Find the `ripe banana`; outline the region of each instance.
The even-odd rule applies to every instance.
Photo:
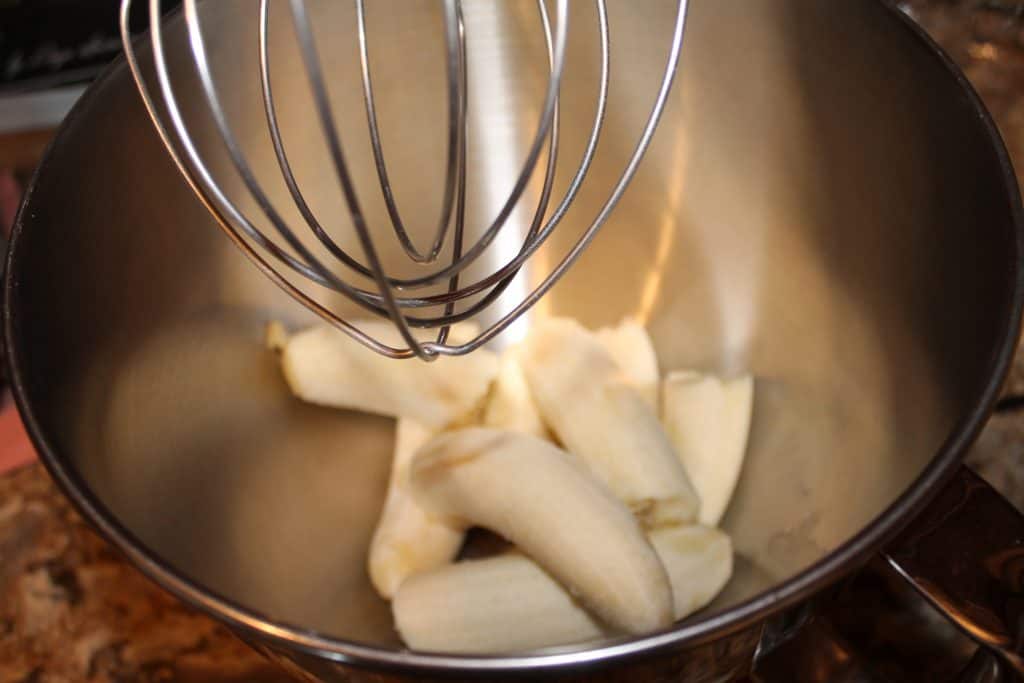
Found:
[[[699,520],[703,525],[716,526],[723,516],[738,481],[745,453],[751,418],[753,399],[753,379],[749,376],[726,380],[689,371],[674,371],[667,375],[662,386],[662,420],[673,444],[700,497],[701,505]]]
[[[289,334],[283,323],[273,319],[266,324],[264,332],[264,341],[267,349],[276,352],[282,352],[287,343]]]
[[[637,390],[624,379],[622,372],[594,335],[572,320],[553,318],[539,321],[525,342],[521,360],[529,386],[543,418],[568,451],[581,458],[598,478],[633,509],[647,527],[689,523],[698,517],[699,500],[676,453],[656,414]]]
[[[530,434],[549,439],[549,433],[538,411],[525,378],[518,356],[518,347],[512,347],[502,352],[499,372],[493,386],[485,408],[483,424],[487,426]],[[651,340],[645,329],[632,319],[624,319],[618,326],[599,329],[596,333],[597,338],[620,368],[629,382],[635,386],[652,408],[657,409],[658,393],[660,378],[656,357]]]
[[[373,585],[382,597],[389,600],[404,580],[417,573],[437,568],[454,561],[464,538],[464,528],[431,516],[420,507],[408,489],[408,468],[413,456],[435,433],[408,418],[400,418],[397,422],[392,468],[384,506],[372,539],[368,556],[368,571]]]
[[[486,559],[462,562],[412,577],[401,586],[392,603],[397,628],[406,644],[415,650],[469,654],[492,654],[523,651],[595,640],[616,633],[580,606],[560,584],[526,556],[514,552]],[[728,581],[732,571],[732,549],[729,537],[716,529],[692,525],[652,531],[650,541],[669,574],[674,598],[674,619],[680,619],[707,605]]]
[[[603,621],[627,633],[647,633],[672,622],[672,592],[665,570],[632,514],[573,457],[544,440],[526,435],[483,428],[469,428],[438,435],[418,451],[410,466],[409,484],[418,502],[429,511],[467,527],[475,524],[495,532],[512,542],[547,571]]]
[[[607,327],[597,330],[595,334],[598,340],[622,370],[627,378],[637,389],[652,408],[657,411],[660,376],[656,354],[650,337],[642,325],[630,318],[626,318],[615,327]]]
[[[429,363],[414,360],[394,361],[366,348],[342,332],[322,324],[289,337],[282,351],[282,370],[293,393],[308,402],[395,417],[409,417],[432,429],[440,429],[472,411],[484,398],[498,370],[498,358],[493,352],[481,349],[464,356],[439,358]],[[356,322],[357,327],[389,343],[401,343],[392,324],[384,319]],[[471,335],[471,329],[465,326],[453,326],[451,337],[456,342]]]
[[[511,347],[501,354],[500,367],[484,410],[483,422],[485,426],[528,434],[546,439],[548,433],[530,393],[518,356],[517,347]]]

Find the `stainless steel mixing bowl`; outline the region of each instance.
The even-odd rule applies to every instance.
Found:
[[[1005,530],[958,558],[958,576],[989,576],[977,598],[951,580],[924,581],[942,557],[914,565],[908,537],[890,540],[950,479],[985,498],[987,491],[958,471],[959,458],[982,425],[1008,366],[1018,331],[1022,294],[1020,203],[1012,171],[994,126],[962,76],[910,22],[879,1],[828,3],[815,0],[694,0],[679,80],[651,151],[619,209],[580,262],[531,315],[568,314],[594,326],[633,314],[649,325],[663,368],[748,369],[759,378],[750,453],[725,524],[738,552],[736,577],[712,607],[663,633],[543,653],[475,659],[404,651],[363,569],[369,537],[383,500],[392,428],[390,421],[300,404],[289,396],[272,356],[261,344],[261,324],[275,316],[299,325],[311,320],[243,260],[185,185],[158,142],[123,63],[108,69],[68,117],[33,182],[16,227],[6,273],[6,333],[15,392],[26,423],[50,471],[87,517],[157,583],[221,620],[291,668],[334,680],[540,676],[716,681],[748,670],[756,656],[786,635],[792,611],[882,549],[947,611],[1015,663],[1015,620],[999,605],[987,621],[957,607],[961,598],[977,608],[1016,585],[982,561],[1022,528],[1012,512],[995,504],[987,528]],[[440,199],[443,93],[433,3],[371,4],[375,85],[398,201],[408,215],[434,216]],[[488,218],[517,170],[534,122],[543,72],[527,67],[543,47],[527,2],[469,4],[471,67],[471,220]],[[534,281],[573,240],[618,171],[646,115],[667,42],[672,2],[611,4],[613,70],[607,130],[589,184],[560,230],[528,269],[522,286]],[[202,5],[219,37],[210,58],[258,170],[275,164],[259,106],[253,17],[234,0]],[[291,46],[275,48],[274,76],[286,141],[307,195],[324,215],[342,215],[330,178],[315,173],[325,151],[306,115],[309,97]],[[597,35],[590,3],[575,3],[563,114],[565,159],[577,158],[592,108]],[[364,131],[349,4],[323,2],[317,25],[342,130]],[[198,95],[185,112],[216,167],[228,172]],[[964,494],[912,540],[941,538],[952,510],[971,518],[975,496]],[[366,145],[355,140],[350,151],[368,197],[376,182]],[[367,199],[367,211],[379,224],[385,217],[383,203]],[[188,84],[187,61],[171,64]],[[510,237],[485,266],[508,254]],[[268,180],[274,198],[287,191]]]

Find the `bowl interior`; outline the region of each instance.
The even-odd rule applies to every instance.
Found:
[[[498,343],[515,341],[539,315],[571,315],[594,327],[636,315],[653,334],[662,367],[754,373],[758,379],[753,429],[743,477],[723,525],[734,537],[739,560],[733,583],[699,619],[777,585],[843,543],[904,492],[974,403],[990,375],[1006,324],[1016,269],[1012,207],[989,132],[960,86],[928,47],[879,3],[821,3],[810,0],[693,0],[679,78],[652,149],[616,212],[570,274]],[[58,462],[141,544],[182,575],[269,618],[366,644],[397,646],[388,606],[371,590],[365,571],[366,548],[386,490],[393,425],[389,420],[304,405],[289,396],[272,355],[262,346],[262,324],[275,317],[299,327],[313,319],[258,273],[222,234],[168,160],[122,64],[97,83],[58,137],[23,212],[14,265],[11,312],[23,393]],[[438,215],[443,177],[445,109],[439,17],[433,3],[375,3],[369,13],[371,64],[385,146],[398,203],[422,240]],[[476,231],[494,215],[515,179],[533,132],[544,87],[543,37],[531,3],[467,4],[470,90],[468,224]],[[630,154],[651,104],[668,46],[673,2],[609,3],[612,63],[608,117],[589,180],[561,226],[489,315],[492,320],[545,276],[597,212]],[[228,1],[202,4],[214,76],[255,172],[288,220],[299,220],[280,180],[259,102],[254,12]],[[337,119],[366,210],[394,272],[410,272],[383,227],[385,215],[367,146],[351,7],[345,3],[310,3]],[[309,94],[282,3],[271,36],[274,84],[286,145],[307,198],[340,242],[355,245],[319,130],[310,119]],[[582,152],[594,110],[598,47],[595,9],[573,2],[555,197],[560,199]],[[174,22],[166,36],[183,112],[224,191],[265,228],[229,166],[185,57],[181,23]],[[473,270],[479,275],[513,255],[539,196],[539,182],[531,183],[508,229]]]

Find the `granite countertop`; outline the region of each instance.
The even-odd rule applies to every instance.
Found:
[[[1019,183],[1024,177],[1024,0],[902,0],[896,3],[920,23],[964,71],[996,120],[1014,164]],[[1019,344],[1016,359],[1004,390],[1004,398],[967,460],[972,467],[1003,492],[1019,509],[1024,510],[1024,351]]]
[[[267,682],[292,680],[233,637],[226,629],[188,608],[155,587],[90,530],[57,491],[39,463],[30,462],[0,475],[0,683],[45,683],[61,681],[181,681],[189,683]],[[1007,0],[907,0],[898,4],[923,25],[962,67],[994,114],[1019,169],[1024,169],[1024,4]],[[1006,388],[1004,400],[969,456],[969,463],[1024,510],[1024,353],[1020,353]],[[0,412],[0,453],[0,472],[32,455],[8,399]]]
[[[91,531],[56,489],[39,464],[31,464],[0,477],[0,683],[45,683],[56,682],[185,681],[191,683],[265,683],[291,681],[277,668],[211,620],[192,611],[156,587],[122,559],[113,548]]]

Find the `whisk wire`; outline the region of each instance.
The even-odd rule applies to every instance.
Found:
[[[261,0],[261,81],[263,85],[264,105],[274,147],[283,176],[300,212],[313,232],[330,251],[352,265],[364,276],[372,276],[371,270],[350,256],[325,233],[303,197],[290,167],[281,137],[274,108],[269,76],[268,17],[268,0]],[[473,316],[501,294],[515,276],[525,258],[521,258],[517,264],[503,267],[496,277],[488,277],[484,286],[477,284],[468,289],[449,288],[448,293],[431,297],[395,297],[401,307],[415,308],[446,304],[446,311],[443,317],[425,318],[410,316],[406,319],[411,325],[419,327],[435,327],[453,312],[448,304],[481,292],[495,285],[501,284],[483,300],[450,321],[457,322]],[[548,142],[549,158],[539,202],[527,234],[527,242],[523,248],[537,249],[532,240],[547,209],[553,185],[558,145],[557,102]],[[550,69],[553,61],[552,39],[549,19],[543,3],[538,3],[543,26]],[[461,105],[461,140],[458,146],[460,164],[464,164],[465,150],[465,131],[464,100],[466,79],[464,74],[461,81],[463,97]],[[457,2],[460,53],[465,53],[464,28],[461,17],[461,3]],[[375,293],[360,290],[365,300],[377,304],[381,300]],[[389,278],[388,282],[400,290],[408,281]],[[596,141],[596,134],[591,137],[587,158],[591,158]],[[562,202],[559,215],[571,199],[571,193]],[[457,264],[462,254],[461,245],[452,262]],[[601,82],[607,83],[606,69]],[[607,35],[605,30],[603,41],[607,44]],[[461,62],[465,71],[464,55]],[[452,268],[454,277],[459,273]]]
[[[460,82],[463,86],[459,94],[460,154],[458,161],[457,187],[456,192],[455,227],[452,251],[452,262],[456,261],[461,257],[463,247],[466,200],[466,142],[468,122],[467,114],[468,104],[467,90],[468,72],[466,53],[464,20],[461,3],[456,5],[458,34],[460,54]],[[451,328],[451,324],[445,324],[439,328],[436,343],[440,345],[446,344]],[[456,273],[449,281],[448,293],[452,294],[458,291],[460,274]],[[444,316],[451,316],[455,308],[455,301],[450,301],[444,305]]]
[[[365,0],[356,0],[357,29],[363,90],[372,153],[386,208],[394,230],[407,255],[414,261],[420,263],[431,263],[437,258],[443,246],[450,225],[460,141],[459,111],[460,107],[459,92],[466,90],[466,84],[459,82],[462,71],[459,61],[464,51],[460,49],[460,37],[465,31],[460,28],[456,14],[456,5],[462,3],[445,2],[446,57],[448,91],[448,123],[447,160],[441,212],[434,239],[428,252],[422,253],[414,246],[400,215],[391,186],[383,151],[375,104],[369,61],[365,8]]]
[[[321,129],[324,135],[338,182],[348,208],[361,247],[373,273],[373,278],[384,301],[384,307],[403,340],[418,357],[428,359],[437,354],[429,352],[414,336],[408,323],[403,316],[396,302],[383,270],[383,266],[371,237],[355,191],[355,187],[347,168],[339,134],[334,124],[334,117],[324,81],[321,66],[304,0],[290,0],[290,7],[297,39],[312,93]]]
[[[127,62],[145,108],[161,140],[180,173],[229,238],[260,271],[286,293],[316,315],[374,351],[395,359],[412,358],[415,354],[411,348],[394,348],[378,341],[315,300],[273,266],[239,233],[239,229],[258,246],[296,272],[319,284],[330,286],[317,273],[281,249],[253,225],[226,197],[197,152],[191,137],[182,133],[185,129],[170,83],[163,47],[158,0],[149,0],[151,52],[163,103],[175,134],[165,125],[139,64],[130,32],[131,0],[122,0],[119,17],[120,29]]]
[[[282,177],[297,209],[311,231],[328,252],[344,264],[366,278],[372,277],[372,271],[350,255],[333,240],[319,222],[305,198],[294,175],[283,141],[278,120],[270,75],[270,59],[269,36],[270,27],[269,14],[270,7],[269,0],[260,0],[259,43],[260,84],[264,110],[274,151]]]
[[[549,291],[587,247],[607,220],[627,188],[649,146],[668,99],[680,57],[685,29],[688,0],[679,0],[668,58],[663,74],[663,78],[647,121],[632,155],[609,197],[582,236],[542,282],[517,305],[500,319],[482,332],[472,342],[450,349],[453,355],[467,353],[483,345],[498,335]]]

